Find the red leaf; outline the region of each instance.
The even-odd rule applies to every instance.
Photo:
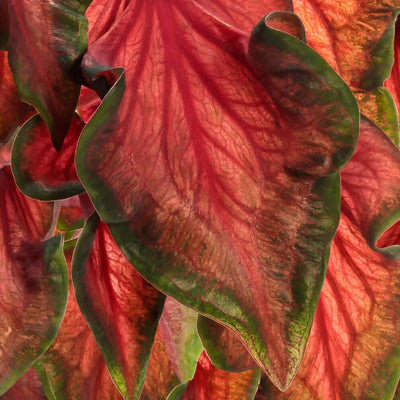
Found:
[[[305,26],[307,43],[321,55],[338,73],[353,91],[358,101],[361,113],[373,121],[382,129],[397,143],[399,138],[397,114],[390,94],[382,87],[385,80],[389,75],[393,57],[392,53],[393,43],[394,22],[399,4],[398,0],[378,1],[360,0],[349,2],[333,0],[293,0],[294,12],[299,15]]]
[[[39,2],[28,0],[9,0],[9,19],[10,23],[9,42],[9,54],[10,64],[21,99],[35,106],[46,123],[51,133],[54,145],[58,151],[61,147],[74,113],[80,90],[80,72],[79,65],[86,47],[87,24],[84,13],[90,1],[86,0],[75,2],[64,0],[43,0]]]
[[[64,142],[62,150],[56,151],[52,145],[48,129],[46,125],[38,114],[28,120],[20,129],[14,142],[12,156],[12,168],[15,179],[18,186],[22,192],[31,197],[41,200],[55,200],[73,196],[82,193],[84,190],[77,175],[74,162],[76,145],[80,134],[84,126],[82,121],[76,114],[72,121],[67,135]]]
[[[73,280],[78,303],[101,349],[108,368],[115,383],[126,398],[133,399],[138,399],[146,376],[146,368],[157,327],[164,303],[166,297],[145,281],[132,267],[122,254],[109,233],[106,225],[99,222],[98,216],[94,214],[88,221],[78,241],[74,255],[73,264]]]
[[[103,358],[92,333],[81,313],[75,298],[71,278],[70,280],[70,288],[66,312],[58,334],[52,345],[39,361],[40,373],[43,374],[42,379],[48,381],[49,389],[54,395],[57,400],[83,399],[88,400],[121,400],[122,396],[114,385],[111,379]],[[72,248],[65,253],[70,267],[72,253]]]
[[[219,370],[213,366],[205,352],[203,352],[198,362],[196,372],[194,378],[189,383],[180,400],[207,400],[211,399],[216,400],[248,400],[253,399],[256,392],[260,378],[259,369],[238,373],[231,373]]]
[[[180,383],[170,359],[164,342],[160,334],[160,330],[157,330],[152,348],[146,375],[146,380],[139,400],[165,400],[172,389]]]
[[[32,366],[6,393],[0,396],[0,400],[48,400],[44,392],[43,388],[42,383],[38,374]]]
[[[0,91],[1,95],[0,100],[0,146],[7,142],[10,137],[19,124],[21,123],[25,114],[27,113],[29,106],[21,101],[18,96],[8,62],[7,52],[0,50]],[[1,14],[1,8],[0,10],[0,16]],[[1,19],[0,21],[0,27],[1,25]]]
[[[329,265],[304,359],[297,376],[284,394],[273,391],[265,399],[313,399],[340,400],[349,398],[360,399],[364,398],[384,400],[392,398],[400,372],[400,311],[399,307],[400,285],[400,273],[399,246],[379,250],[374,247],[375,239],[384,226],[393,222],[400,210],[400,153],[385,135],[368,122],[362,121],[359,144],[352,159],[342,172],[343,197],[341,223],[332,245]]]
[[[42,354],[50,345],[56,335],[64,313],[67,297],[67,279],[65,261],[62,251],[62,236],[54,237],[44,242],[43,240],[50,226],[53,213],[53,204],[35,201],[24,196],[15,185],[9,168],[5,167],[0,170],[0,318],[0,395],[9,389]]]
[[[339,206],[337,172],[352,152],[358,129],[358,109],[348,88],[318,55],[295,38],[267,27],[263,20],[254,30],[248,50],[248,31],[261,11],[274,7],[274,3],[249,2],[246,14],[239,2],[229,2],[229,10],[219,1],[192,2],[178,0],[174,2],[131,2],[106,33],[93,43],[84,61],[86,75],[95,77],[99,94],[105,88],[106,66],[126,68],[126,83],[129,90],[124,94],[123,74],[116,80],[116,70],[111,71],[110,90],[82,133],[77,152],[78,173],[103,221],[109,224],[112,234],[132,263],[150,282],[182,303],[229,326],[245,341],[253,356],[279,387],[285,388],[292,378],[302,357],[323,278],[328,247],[337,226]],[[276,22],[280,13],[268,16],[268,22]]]

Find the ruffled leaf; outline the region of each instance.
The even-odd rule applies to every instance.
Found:
[[[175,395],[174,400],[206,400],[210,399],[217,400],[253,400],[260,380],[260,371],[257,369],[240,373],[231,373],[220,370],[213,366],[205,352],[203,352],[198,362],[196,372],[194,377],[188,384],[182,395]]]
[[[393,60],[393,45],[394,23],[400,4],[399,0],[377,1],[361,0],[350,2],[331,0],[293,0],[293,7],[294,11],[304,23],[307,37],[307,43],[321,55],[338,73],[354,92],[359,103],[361,112],[376,123],[394,142],[398,144],[399,136],[397,113],[390,93],[382,87],[385,80],[389,75]]]
[[[87,44],[87,21],[84,17],[84,13],[91,0],[74,1],[66,0],[43,0],[39,2],[28,0],[8,0],[8,6],[10,28],[9,35],[9,58],[19,95],[25,101],[35,106],[50,130],[55,149],[60,150],[74,114],[79,95],[81,79],[79,65]]]
[[[166,350],[178,376],[181,382],[186,382],[193,378],[198,359],[203,349],[201,342],[197,333],[196,324],[197,326],[197,313],[179,303],[171,297],[167,297],[159,325],[160,334],[166,347]]]
[[[84,130],[77,149],[78,173],[103,221],[108,223],[114,238],[135,267],[153,284],[182,303],[224,323],[241,336],[257,362],[280,388],[285,388],[293,377],[301,360],[324,275],[329,245],[337,226],[339,206],[337,173],[352,153],[358,130],[358,110],[350,91],[320,57],[294,37],[268,27],[262,21],[253,32],[247,54],[248,35],[238,29],[244,18],[235,12],[241,5],[226,14],[217,6],[178,1],[173,3],[131,3],[106,34],[93,44],[83,63],[87,76],[101,72],[104,81],[96,79],[99,94],[109,85],[110,90]],[[110,79],[103,65],[124,66],[128,91],[124,94],[123,75],[117,81],[112,70]],[[281,13],[268,16],[269,23],[281,22]],[[140,43],[140,50],[125,45]]]
[[[57,400],[83,399],[88,400],[119,400],[123,398],[113,383],[111,379],[103,358],[92,333],[81,313],[75,298],[71,279],[68,287],[70,288],[66,312],[58,334],[52,345],[35,366],[41,376],[42,381],[47,382],[47,390],[53,394]],[[73,247],[69,247],[75,242],[66,242],[68,249],[66,253],[67,262],[70,267]]]
[[[12,160],[12,168],[15,179],[18,186],[22,192],[31,197],[41,200],[55,200],[74,196],[83,192],[84,190],[77,175],[74,162],[76,145],[80,134],[84,126],[82,121],[76,114],[72,121],[61,151],[56,151],[52,145],[48,129],[46,125],[38,114],[28,120],[20,129],[13,145]]]
[[[146,376],[146,368],[160,316],[164,305],[165,296],[150,285],[135,271],[120,251],[109,233],[106,225],[99,222],[98,216],[94,214],[88,221],[78,241],[74,255],[73,264],[73,279],[77,301],[92,331],[103,354],[106,364],[115,383],[126,399],[138,399]]]
[[[42,383],[38,374],[32,366],[6,393],[0,396],[0,400],[22,400],[26,399],[33,400],[53,400],[52,398],[48,399],[43,389]]]
[[[254,360],[249,354],[239,339],[232,331],[212,320],[203,316],[199,315],[198,320],[198,331],[202,342],[214,366],[228,372],[241,372],[256,368],[256,365]]]
[[[363,120],[358,147],[352,159],[342,172],[343,197],[341,223],[332,245],[329,265],[304,359],[296,377],[285,393],[279,393],[269,387],[265,398],[269,400],[278,399],[296,400],[301,399],[377,399],[381,400],[392,399],[400,374],[400,311],[399,307],[400,281],[399,242],[385,242],[393,247],[378,249],[374,246],[377,234],[397,219],[400,209],[400,153],[386,136],[369,122]]]
[[[146,380],[139,400],[165,400],[174,387],[181,383],[180,382],[173,365],[169,357],[166,347],[159,330],[157,330],[152,348],[146,375]]]
[[[0,170],[0,276],[0,395],[8,390],[49,347],[57,333],[65,310],[68,290],[66,266],[62,250],[63,236],[54,237],[43,242],[49,228],[53,212],[52,204],[35,201],[24,196],[15,185],[10,169],[6,166]]]
[[[0,149],[4,143],[6,143],[23,119],[29,108],[27,104],[22,102],[19,98],[8,63],[7,52],[0,50],[0,94],[1,92],[0,101]],[[0,9],[0,16],[1,14],[1,7]]]

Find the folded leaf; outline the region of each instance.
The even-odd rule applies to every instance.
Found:
[[[9,167],[5,167],[0,170],[0,277],[0,395],[7,391],[49,347],[57,333],[65,310],[68,292],[66,267],[62,249],[63,240],[61,235],[43,242],[51,223],[54,206],[50,203],[42,203],[25,197],[16,187]]]
[[[350,3],[333,0],[293,0],[293,10],[300,17],[304,24],[307,37],[307,43],[321,55],[335,70],[352,89],[359,103],[361,112],[376,123],[394,142],[398,144],[399,136],[397,113],[390,93],[382,87],[385,80],[389,75],[393,60],[393,46],[394,22],[400,6],[400,0],[382,1],[357,0]]]
[[[41,375],[41,379],[47,383],[47,391],[52,393],[57,400],[83,399],[88,400],[119,400],[123,398],[113,383],[111,379],[103,358],[92,333],[81,313],[75,298],[71,278],[68,286],[70,288],[66,312],[58,334],[52,345],[36,364],[35,367]],[[66,242],[67,247],[66,254],[68,265],[70,267],[74,242]]]
[[[374,245],[377,235],[386,226],[398,218],[400,209],[400,153],[385,135],[369,122],[362,121],[358,147],[352,159],[341,173],[343,191],[341,223],[332,245],[327,275],[325,280],[304,359],[296,378],[284,394],[269,388],[265,398],[269,400],[280,399],[294,400],[313,399],[337,400],[350,398],[363,399],[391,400],[400,376],[400,311],[399,307],[400,279],[399,242],[380,242],[394,246],[378,250]]]
[[[87,22],[83,15],[91,0],[74,1],[66,0],[43,0],[39,2],[28,0],[8,0],[8,6],[10,30],[9,35],[9,58],[19,95],[25,101],[35,106],[50,130],[53,143],[56,149],[60,151],[70,123],[73,117],[79,94],[81,79],[79,65],[87,44]]]
[[[203,352],[198,362],[196,372],[194,377],[188,384],[184,392],[179,396],[174,397],[170,400],[206,400],[210,399],[217,400],[253,400],[260,380],[260,371],[257,369],[240,373],[231,373],[219,370],[213,366],[205,352]]]
[[[203,348],[196,329],[197,323],[197,313],[179,303],[171,297],[167,297],[159,325],[160,334],[165,344],[166,350],[178,376],[181,382],[186,382],[193,378],[198,359]]]
[[[154,285],[180,302],[228,326],[241,337],[257,362],[282,390],[292,380],[301,360],[324,276],[329,245],[336,229],[339,215],[338,171],[352,154],[358,131],[358,110],[351,92],[326,63],[312,50],[292,36],[268,27],[263,20],[253,32],[247,54],[248,35],[238,29],[241,19],[214,9],[213,2],[204,2],[201,7],[185,1],[163,3],[131,3],[108,32],[92,45],[83,63],[87,76],[101,70],[110,90],[82,133],[77,152],[78,173],[103,221],[107,223],[116,241],[133,265]],[[124,93],[123,77],[107,79],[104,65],[125,66],[128,91]],[[267,18],[273,24],[280,16],[275,13]],[[107,86],[98,81],[98,93]]]
[[[176,387],[180,382],[169,357],[166,347],[159,330],[157,330],[152,348],[147,371],[146,380],[139,400],[165,400],[174,387]]]
[[[20,100],[15,86],[10,68],[8,63],[7,52],[0,50],[0,91],[1,95],[0,100],[0,148],[6,143],[14,131],[22,121],[25,114],[27,113],[29,106]],[[0,19],[2,14],[1,7],[0,9]],[[1,18],[0,20],[0,27],[1,25]]]
[[[35,115],[26,122],[20,129],[14,142],[12,156],[12,168],[15,179],[18,186],[22,192],[31,197],[41,200],[55,200],[73,196],[82,193],[84,190],[78,178],[76,171],[74,162],[76,145],[80,134],[84,126],[82,121],[76,114],[72,121],[63,145],[62,151],[56,151],[52,145],[48,129],[46,125],[39,115]]]
[[[109,233],[106,225],[99,221],[97,214],[93,214],[88,220],[76,246],[72,266],[74,287],[78,304],[94,335],[113,379],[118,388],[126,399],[139,399],[146,375],[146,369],[158,323],[166,297],[145,281],[132,267],[122,254]]]
[[[34,400],[49,400],[46,396],[43,389],[42,383],[38,374],[32,366],[6,393],[0,396],[0,400],[21,400],[25,399]]]

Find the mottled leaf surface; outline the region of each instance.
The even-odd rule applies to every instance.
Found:
[[[305,26],[307,43],[319,53],[336,71],[352,89],[359,103],[361,112],[376,123],[383,130],[397,143],[399,139],[397,114],[390,94],[382,87],[385,80],[389,75],[393,59],[393,45],[394,21],[400,4],[399,0],[377,1],[362,0],[347,2],[332,0],[293,0],[293,8],[295,13],[299,15]]]
[[[0,395],[8,390],[18,378],[22,376],[50,345],[56,335],[65,310],[68,290],[65,260],[62,251],[62,236],[57,236],[43,242],[51,223],[53,208],[52,203],[42,203],[25,197],[16,187],[9,167],[4,167],[0,171],[0,303]]]
[[[297,376],[284,394],[273,391],[264,398],[269,399],[312,400],[321,399],[331,400],[353,399],[392,399],[400,374],[400,315],[399,306],[400,284],[400,263],[398,259],[400,242],[382,242],[382,244],[398,245],[378,250],[373,246],[377,236],[387,224],[393,223],[398,218],[400,202],[400,156],[398,151],[386,136],[370,123],[363,120],[358,147],[352,159],[342,172],[342,214],[339,228],[332,245],[329,265],[304,359]]]
[[[186,382],[193,378],[198,359],[203,349],[203,347],[197,332],[197,313],[179,303],[171,297],[167,297],[163,310],[159,325],[160,334],[166,347],[166,350],[178,376],[181,382]]]
[[[40,1],[24,0],[8,0],[8,7],[10,27],[9,36],[9,58],[18,91],[21,99],[35,106],[50,130],[54,145],[59,151],[61,147],[74,113],[79,94],[81,80],[79,64],[87,45],[87,21],[84,17],[84,13],[91,0],[76,1],[66,0],[44,0]]]
[[[119,400],[124,399],[113,383],[103,358],[92,333],[81,312],[75,298],[72,282],[70,275],[68,304],[64,318],[57,336],[51,347],[41,358],[36,366],[41,376],[42,380],[47,382],[47,390],[52,392],[57,400]],[[68,264],[70,268],[72,258],[73,242],[66,242],[67,247],[66,254]]]
[[[40,400],[49,400],[46,396],[43,389],[42,383],[38,374],[32,366],[6,393],[0,396],[0,400]]]
[[[100,222],[98,217],[95,213],[88,221],[78,241],[74,255],[73,264],[73,279],[77,301],[101,349],[108,368],[115,383],[127,399],[138,399],[146,376],[146,368],[160,316],[164,305],[165,296],[154,288],[141,277],[126,259],[117,246],[111,236],[106,225]]]
[[[337,226],[339,207],[337,172],[351,155],[358,130],[358,110],[351,92],[319,56],[293,36],[267,27],[262,20],[249,39],[247,31],[250,22],[240,13],[242,6],[232,4],[232,10],[225,15],[219,2],[181,2],[131,3],[108,32],[92,44],[83,64],[87,74],[105,65],[125,68],[127,91],[123,94],[122,77],[115,82],[83,132],[77,150],[78,173],[103,221],[108,223],[114,237],[132,263],[150,282],[182,303],[224,323],[241,336],[257,362],[280,388],[285,388],[297,370],[306,342],[324,274],[329,245]],[[269,17],[272,23],[279,13]],[[123,98],[118,109],[116,100]]]
[[[169,394],[176,386],[180,384],[180,381],[176,373],[163,339],[160,333],[160,329],[158,329],[155,336],[148,365],[146,378],[142,393],[141,392],[140,400],[165,400]]]
[[[1,92],[0,101],[0,147],[5,143],[6,143],[14,131],[22,121],[25,114],[27,113],[29,106],[20,100],[16,89],[8,62],[7,51],[0,51],[0,94]]]
[[[256,368],[256,365],[254,360],[247,351],[237,336],[229,329],[206,317],[199,315],[197,328],[202,342],[214,366],[225,371],[232,372],[241,372]]]
[[[55,200],[73,196],[82,193],[84,190],[78,178],[75,167],[75,155],[76,145],[80,134],[84,126],[82,121],[76,114],[72,121],[62,149],[58,151],[53,147],[47,126],[39,115],[35,115],[26,122],[20,129],[14,142],[12,156],[12,168],[15,179],[18,186],[22,192],[31,197],[41,200]]]
[[[259,369],[238,373],[231,373],[220,370],[213,366],[210,360],[205,352],[203,352],[198,362],[196,372],[194,377],[188,384],[185,391],[179,398],[181,400],[206,400],[210,399],[217,400],[253,400],[260,380],[260,373]]]

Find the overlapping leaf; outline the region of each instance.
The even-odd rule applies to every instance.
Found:
[[[219,400],[249,400],[254,398],[260,379],[260,373],[259,369],[252,370],[240,373],[231,373],[220,370],[214,367],[205,352],[203,352],[198,362],[196,372],[194,378],[187,384],[186,388],[182,387],[173,397],[171,394],[171,400],[204,400],[208,399]]]
[[[39,375],[33,367],[31,367],[6,393],[0,396],[0,400],[22,400],[26,399],[33,400],[54,400],[51,398],[46,397]]]
[[[7,52],[0,50],[0,91],[1,95],[0,100],[0,147],[5,143],[6,143],[14,131],[21,122],[29,107],[27,104],[22,102],[19,98],[8,63]]]
[[[375,248],[375,240],[384,227],[394,222],[399,213],[400,201],[400,156],[398,151],[384,134],[369,122],[363,121],[358,148],[352,159],[342,172],[342,182],[343,192],[341,221],[331,249],[331,257],[304,360],[296,378],[284,394],[273,391],[266,395],[266,399],[314,400],[318,399],[337,400],[349,398],[392,399],[400,373],[400,314],[398,301],[400,292],[400,260],[392,258],[399,255],[399,247]],[[394,245],[400,242],[387,241],[380,244]]]
[[[98,216],[94,214],[88,221],[78,241],[73,260],[73,279],[77,300],[83,314],[88,322],[101,349],[108,368],[114,381],[126,399],[138,399],[146,376],[146,368],[161,312],[165,301],[165,296],[150,285],[135,271],[120,251],[109,233],[105,224],[99,222]]]
[[[16,187],[9,167],[5,167],[0,170],[0,285],[0,395],[10,388],[19,377],[23,375],[50,345],[56,335],[65,310],[68,288],[66,266],[62,251],[62,236],[57,236],[43,242],[51,223],[53,212],[52,203],[42,203],[25,197]]]
[[[181,382],[186,382],[193,378],[198,359],[203,348],[197,333],[197,313],[179,303],[171,297],[167,297],[159,325],[160,334],[166,347],[166,350],[178,376]]]
[[[83,14],[91,1],[49,0],[38,1],[24,0],[8,0],[9,24],[9,59],[20,98],[35,106],[50,130],[55,147],[59,150],[61,147],[74,113],[80,90],[81,77],[79,65],[87,44],[87,22]]]
[[[328,250],[338,219],[338,180],[335,174],[351,154],[358,129],[357,107],[349,90],[320,57],[294,37],[269,28],[262,21],[253,35],[248,56],[246,52],[249,38],[238,26],[248,27],[249,21],[243,22],[242,6],[232,4],[232,10],[225,13],[220,2],[194,3],[182,0],[168,3],[131,3],[106,34],[93,43],[83,63],[88,75],[105,65],[126,67],[127,88],[118,110],[116,102],[123,94],[123,77],[116,81],[82,134],[77,153],[78,173],[102,218],[109,226],[117,242],[138,270],[151,282],[181,302],[221,321],[239,334],[247,344],[253,356],[279,387],[285,388],[297,370],[307,338],[323,278]],[[269,16],[270,23],[279,22],[280,14]],[[275,5],[267,2],[257,6],[267,8]]]
[[[389,75],[393,59],[393,46],[394,20],[400,6],[400,1],[396,0],[382,1],[359,0],[350,2],[343,2],[335,0],[293,0],[293,8],[295,13],[299,15],[305,26],[308,44],[324,57],[352,89],[359,103],[361,112],[372,120],[392,138],[397,144],[399,139],[397,113],[390,93],[382,87],[385,80]]]
[[[13,145],[12,164],[12,168],[15,179],[18,186],[22,192],[31,197],[42,200],[55,200],[73,196],[82,193],[84,190],[78,178],[76,171],[74,162],[76,145],[80,134],[84,126],[82,121],[76,114],[73,118],[61,151],[56,151],[52,145],[50,135],[46,125],[38,114],[28,120],[20,129]]]
[[[41,375],[42,381],[46,381],[46,393],[52,393],[57,400],[99,400],[119,400],[123,398],[112,381],[99,348],[89,327],[81,313],[75,298],[71,278],[69,284],[69,294],[66,312],[57,336],[52,345],[36,364],[37,369]],[[66,256],[69,267],[71,263],[73,242],[67,242]]]
[[[139,400],[165,400],[174,387],[181,383],[180,382],[170,358],[169,357],[166,347],[159,330],[157,330],[152,348],[146,375],[146,380]]]

